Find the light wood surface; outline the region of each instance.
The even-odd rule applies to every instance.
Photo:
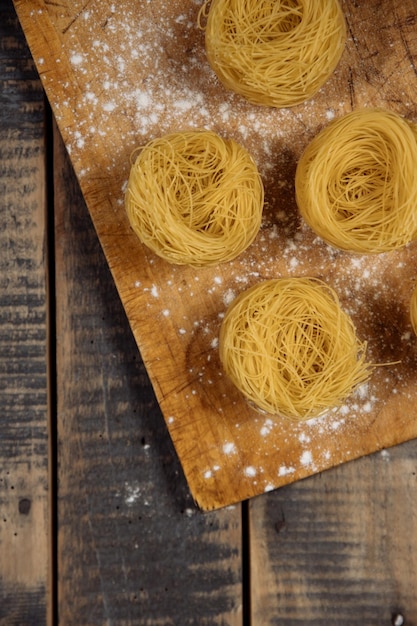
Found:
[[[350,35],[340,66],[315,99],[288,111],[252,106],[220,87],[205,60],[203,33],[197,28],[198,3],[140,3],[127,0],[117,10],[110,0],[78,5],[71,2],[54,4],[17,0],[16,7],[121,298],[194,498],[203,509],[217,508],[250,497],[416,436],[417,428],[413,413],[417,392],[414,370],[417,342],[411,331],[407,307],[415,278],[416,244],[391,254],[366,257],[337,252],[321,242],[300,222],[294,201],[293,179],[297,159],[310,138],[332,118],[365,105],[384,106],[412,118],[417,80],[414,63],[417,50],[412,28],[416,5],[410,0],[399,7],[390,0],[358,6],[347,1],[343,5]],[[369,342],[369,359],[376,363],[401,362],[377,369],[369,383],[337,412],[303,425],[256,414],[222,373],[216,348],[222,315],[231,299],[244,288],[262,279],[287,275],[311,275],[323,278],[336,289],[345,308],[352,314],[361,338]],[[244,144],[253,155],[264,177],[267,204],[262,230],[254,244],[238,260],[210,269],[198,270],[171,265],[155,257],[142,246],[129,228],[123,205],[124,191],[132,151],[153,137],[179,128],[207,126]]]

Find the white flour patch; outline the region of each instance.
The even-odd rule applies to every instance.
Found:
[[[148,92],[137,89],[133,93],[133,98],[136,102],[137,106],[142,108],[150,106],[150,105],[152,101],[150,94]]]
[[[108,101],[108,102],[103,103],[102,107],[105,112],[113,112],[116,108],[116,103],[112,101]]]
[[[295,468],[290,466],[281,466],[278,471],[278,476],[285,476],[291,474],[295,472]]]
[[[270,434],[270,433],[273,428],[274,424],[272,420],[271,419],[267,419],[264,423],[260,430],[260,432],[261,436],[265,437]]]
[[[70,57],[70,62],[74,65],[80,65],[82,64],[84,60],[84,56],[82,54],[78,53],[73,53]]]
[[[235,292],[231,289],[229,289],[224,293],[223,298],[223,303],[227,306],[228,306],[232,303],[236,296],[235,297]]]
[[[300,458],[300,464],[306,467],[307,466],[312,465],[312,452],[307,450],[303,452]]]
[[[236,447],[234,443],[232,442],[225,442],[223,446],[223,453],[228,455],[236,452]]]
[[[141,493],[140,487],[137,485],[131,485],[127,483],[125,483],[125,493],[126,491],[125,499],[125,503],[129,506],[133,505],[139,498]]]
[[[354,394],[359,399],[363,400],[367,398],[369,394],[369,387],[368,383],[364,383],[357,388]]]

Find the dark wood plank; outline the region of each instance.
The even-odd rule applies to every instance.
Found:
[[[242,625],[241,570],[241,506],[204,514],[194,506],[162,416],[131,332],[122,306],[60,139],[56,133],[55,176],[58,412],[59,461],[58,522],[59,626],[108,624],[117,625]]]
[[[284,488],[251,503],[251,555],[253,587],[252,592],[253,624],[296,626],[310,626],[329,623],[333,626],[390,626],[394,615],[403,615],[405,626],[417,626],[417,528],[416,471],[417,442],[413,441],[351,463]]]
[[[0,521],[0,624],[10,626],[41,626],[47,623],[48,601],[49,533],[48,478],[47,323],[47,306],[45,260],[45,206],[44,94],[24,38],[19,26],[11,0],[3,0],[0,6]]]

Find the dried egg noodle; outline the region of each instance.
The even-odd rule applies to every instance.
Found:
[[[417,335],[417,286],[415,286],[412,295],[410,302],[410,318],[413,329],[415,334]]]
[[[260,410],[298,420],[306,420],[340,404],[353,390],[357,385],[367,379],[371,366],[365,362],[366,343],[358,341],[352,319],[342,310],[336,294],[328,285],[318,279],[301,277],[266,280],[241,293],[228,308],[221,327],[219,341],[220,358],[225,372],[244,396]]]
[[[260,228],[264,198],[263,184],[255,163],[248,152],[233,140],[227,140],[210,131],[186,131],[171,134],[151,141],[142,149],[131,167],[126,197],[126,210],[132,228],[142,242],[162,258],[172,263],[199,266],[210,265],[230,260],[237,256],[252,243]]]
[[[289,107],[299,104],[312,97],[327,80],[335,69],[345,47],[346,37],[345,19],[338,0],[214,0],[205,3],[200,11],[199,20],[201,26],[204,17],[208,17],[205,32],[205,43],[207,58],[211,67],[225,87],[241,95],[254,104],[278,107]]]
[[[399,248],[417,238],[417,126],[392,112],[381,109],[361,109],[348,114],[332,122],[319,133],[306,148],[297,166],[295,182],[297,204],[302,215],[313,230],[327,242],[338,248],[353,252],[366,253],[381,253]]]

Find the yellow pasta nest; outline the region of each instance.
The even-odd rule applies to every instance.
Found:
[[[299,104],[312,97],[327,80],[335,69],[345,47],[346,37],[345,19],[338,0],[211,0],[202,6],[199,18],[200,24],[206,16],[205,43],[207,58],[212,68],[225,87],[236,92],[255,104],[279,107],[289,107]]]
[[[261,224],[264,196],[263,184],[255,163],[248,152],[233,140],[227,140],[210,131],[185,131],[171,134],[151,141],[139,153],[131,168],[126,197],[126,211],[133,230],[145,245],[169,263],[199,266],[210,265],[231,260],[247,248],[255,239]]]
[[[417,335],[417,286],[416,286],[413,291],[410,303],[410,318],[413,329],[415,334]]]
[[[339,405],[353,390],[357,385],[367,379],[370,367],[365,361],[366,343],[359,342],[351,317],[342,310],[336,294],[327,284],[315,278],[283,278],[263,281],[239,295],[227,311],[220,330],[219,345],[220,360],[226,373],[235,385],[249,401],[262,410],[297,420],[309,419]]]
[[[305,220],[320,237],[335,247],[353,252],[366,253],[381,253],[402,247],[417,237],[417,126],[394,113],[381,109],[361,109],[348,114],[332,122],[319,133],[307,147],[298,164],[295,179],[296,198],[299,209]]]

